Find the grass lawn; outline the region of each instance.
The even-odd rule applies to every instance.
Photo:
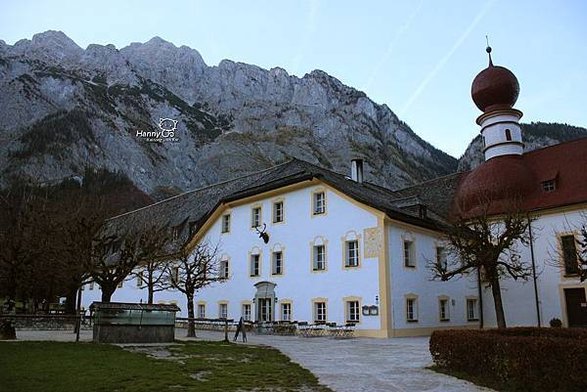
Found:
[[[277,350],[272,348],[239,345],[221,342],[191,342],[155,348],[137,347],[125,349],[112,345],[89,343],[33,342],[0,342],[0,391],[43,391],[47,392],[88,391],[246,391],[331,391],[320,384],[312,373],[291,361]],[[156,351],[163,358],[153,358],[145,351]]]

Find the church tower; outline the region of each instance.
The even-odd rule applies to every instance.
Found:
[[[483,112],[477,119],[477,124],[481,126],[481,133],[483,140],[485,162],[470,172],[460,184],[456,197],[456,214],[467,217],[490,212],[494,213],[511,209],[513,204],[526,199],[533,191],[536,185],[536,180],[533,173],[527,166],[524,159],[521,127],[519,121],[522,116],[522,112],[514,108],[519,92],[518,80],[512,72],[505,67],[494,66],[491,57],[491,48],[488,46],[489,65],[476,76],[472,84],[471,93],[474,103]]]
[[[519,121],[523,113],[513,107],[517,100],[519,92],[518,80],[512,72],[504,67],[493,65],[490,46],[486,50],[489,56],[489,65],[476,76],[472,84],[471,93],[474,103],[484,113],[476,119],[477,124],[481,126],[481,133],[483,141],[483,149],[486,161],[496,157],[512,155],[522,155],[524,145],[522,141],[522,134]]]

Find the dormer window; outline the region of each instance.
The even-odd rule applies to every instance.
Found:
[[[556,182],[553,178],[552,180],[543,181],[542,184],[542,188],[544,192],[551,192],[555,190],[556,190]]]

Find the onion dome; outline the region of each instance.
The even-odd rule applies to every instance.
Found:
[[[465,217],[477,215],[484,212],[488,213],[511,210],[517,203],[531,195],[536,183],[533,172],[526,166],[522,156],[510,155],[487,161],[469,173],[460,183],[455,201],[458,214]]]
[[[517,100],[519,93],[519,84],[517,79],[511,71],[504,67],[493,65],[491,57],[491,47],[487,47],[486,51],[489,55],[489,63],[488,67],[480,72],[473,81],[471,89],[471,93],[473,100],[478,108],[486,113],[491,111],[503,109],[511,109]]]

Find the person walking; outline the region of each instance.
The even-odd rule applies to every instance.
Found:
[[[243,317],[240,317],[239,322],[237,325],[237,327],[235,335],[233,339],[233,341],[237,341],[240,332],[242,335],[242,340],[243,342],[247,342],[246,332],[244,322]]]

